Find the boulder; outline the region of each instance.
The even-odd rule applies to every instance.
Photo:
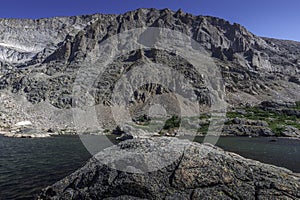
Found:
[[[282,136],[287,137],[300,137],[300,133],[299,129],[296,128],[292,126],[286,126],[285,128],[281,133]]]
[[[122,142],[117,145],[98,153],[82,168],[65,178],[51,186],[44,189],[37,199],[118,199],[300,199],[300,176],[286,169],[243,158],[237,154],[226,152],[221,149],[208,144],[201,144],[179,139],[161,137],[163,138],[134,139]],[[157,169],[152,171],[149,169]]]
[[[297,84],[300,85],[300,78],[295,76],[291,76],[289,79],[289,81]]]
[[[125,133],[121,128],[122,127],[118,126],[112,131],[112,134],[117,135],[121,135]]]
[[[284,114],[290,116],[295,116],[299,118],[300,118],[300,110],[290,109],[284,109],[281,111],[283,115]]]
[[[131,135],[131,134],[123,133],[122,135],[116,138],[116,140],[124,141],[127,140],[135,138]]]

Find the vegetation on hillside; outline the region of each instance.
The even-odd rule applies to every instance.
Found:
[[[246,107],[248,108],[243,108],[242,111],[228,112],[227,115],[228,118],[243,118],[253,120],[259,120],[266,121],[273,132],[278,136],[280,136],[282,131],[286,128],[285,127],[289,125],[299,129],[300,131],[300,120],[297,116],[293,115],[289,115],[281,113],[275,111],[263,110],[262,108],[258,107]],[[295,108],[292,109],[300,109],[300,102],[297,102]]]

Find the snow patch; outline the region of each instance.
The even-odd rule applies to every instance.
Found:
[[[29,126],[33,124],[29,121],[22,121],[17,123],[16,122],[15,126]]]

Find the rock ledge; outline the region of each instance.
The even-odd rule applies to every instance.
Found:
[[[166,147],[170,150],[174,150],[174,162],[155,171],[143,173],[133,173],[117,170],[100,163],[95,157],[99,158],[103,157],[105,153],[99,153],[93,158],[82,168],[55,184],[43,190],[37,199],[300,199],[300,176],[286,169],[264,164],[257,161],[250,160],[233,153],[226,152],[221,149],[208,144],[200,144],[174,138],[149,138],[147,139],[135,139],[122,142],[110,150],[104,151],[107,153],[113,153],[115,149],[119,149],[123,156],[113,156],[110,162],[111,166],[121,160],[131,160],[140,161],[142,165],[151,161],[151,152],[154,152],[161,147]],[[167,153],[161,153],[161,159],[173,157]],[[128,163],[127,169],[133,166]],[[142,169],[132,169],[137,172]]]

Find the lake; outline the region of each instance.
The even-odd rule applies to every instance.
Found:
[[[37,193],[43,188],[52,184],[70,174],[84,165],[91,155],[85,148],[78,136],[61,136],[46,138],[25,139],[15,138],[7,138],[0,135],[0,199],[32,199],[33,195]],[[226,150],[237,153],[245,157],[255,159],[267,163],[288,168],[296,172],[300,173],[300,140],[278,138],[276,142],[271,142],[269,138],[228,137],[221,137],[216,145]],[[92,140],[97,139],[101,142],[106,140],[106,136],[92,136]],[[194,141],[199,142],[203,142],[203,137],[195,137]],[[103,144],[102,148],[112,145],[110,144]],[[113,141],[113,136],[109,138]]]

